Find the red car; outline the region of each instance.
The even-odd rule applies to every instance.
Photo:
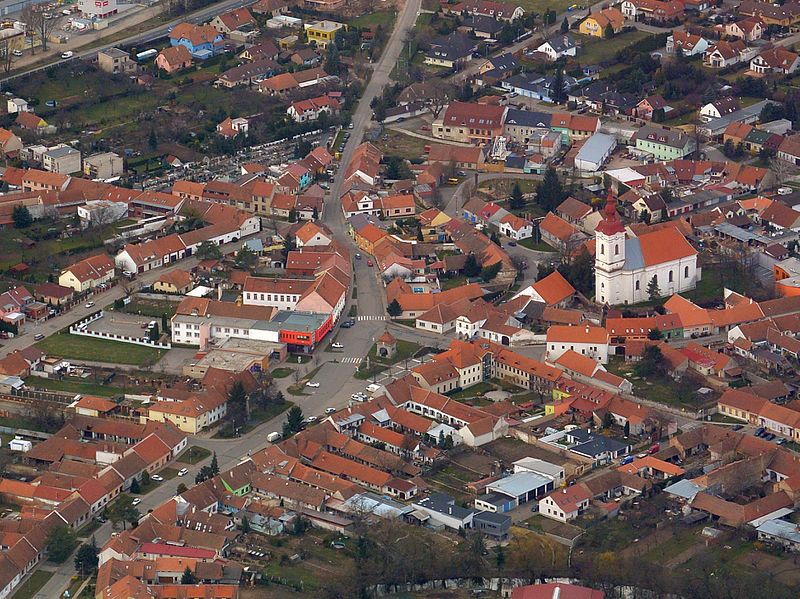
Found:
[[[372,261],[370,259],[367,263],[367,264],[369,267],[373,267],[374,265]]]

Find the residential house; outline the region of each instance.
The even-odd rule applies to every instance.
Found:
[[[539,229],[542,240],[555,248],[565,251],[569,253],[575,251],[578,247],[587,237],[573,225],[550,212],[539,223]]]
[[[59,286],[70,288],[79,293],[92,289],[102,284],[108,283],[115,277],[115,267],[114,260],[106,254],[99,254],[84,259],[65,268],[59,275],[58,282]]]
[[[487,143],[502,133],[503,127],[503,118],[506,112],[506,107],[492,104],[453,102],[445,110],[442,117],[433,122],[433,133],[434,137],[475,144],[483,144]]]
[[[98,52],[98,66],[102,71],[113,74],[127,74],[134,73],[138,70],[138,65],[131,57],[129,53],[114,47]]]
[[[215,30],[224,35],[231,37],[232,33],[243,28],[257,28],[258,25],[256,20],[250,12],[247,7],[241,7],[216,16],[209,23]]]
[[[599,38],[607,37],[606,33],[610,30],[614,34],[620,33],[624,26],[625,17],[618,9],[611,7],[592,13],[580,23],[578,31],[582,34]]]
[[[0,150],[6,157],[16,157],[23,148],[23,143],[21,139],[9,130],[0,127]]]
[[[189,52],[192,58],[200,60],[205,60],[214,56],[222,52],[224,48],[224,36],[211,25],[197,25],[189,23],[180,23],[172,28],[169,34],[170,43],[173,47],[180,45],[185,47]]]
[[[587,324],[575,326],[555,325],[549,327],[546,338],[546,354],[548,362],[554,362],[566,352],[571,350],[581,355],[590,357],[605,365],[608,361],[610,336],[605,328]]]
[[[241,117],[235,118],[228,117],[216,126],[217,135],[230,139],[240,135],[247,137],[249,129],[249,120]]]
[[[720,40],[706,50],[704,57],[704,64],[712,68],[722,68],[736,64],[750,58],[755,54],[755,50],[748,49],[744,41],[740,40],[730,41],[731,42]]]
[[[777,73],[785,75],[794,73],[800,63],[800,58],[797,54],[782,47],[777,46],[763,51],[757,56],[750,61],[750,71],[755,74],[762,75],[773,73]]]
[[[190,291],[193,285],[193,279],[190,273],[181,269],[174,269],[174,270],[161,274],[158,279],[154,282],[153,287],[154,291],[162,293],[173,294],[178,294],[182,295]]]
[[[740,101],[737,97],[728,96],[703,105],[700,109],[699,114],[702,121],[706,122],[723,117],[736,112],[740,109]]]
[[[458,5],[461,9],[462,14],[478,15],[490,17],[510,23],[520,18],[524,15],[524,9],[516,3],[498,2],[491,0],[465,0]],[[450,10],[456,11],[455,7]]]
[[[658,160],[665,161],[683,158],[696,151],[696,144],[693,138],[680,130],[668,130],[649,125],[641,127],[631,138],[635,143],[636,150],[653,156]]]
[[[155,63],[158,68],[168,74],[173,74],[187,68],[192,67],[192,57],[189,50],[184,45],[179,45],[163,49],[156,57]]]
[[[335,38],[338,32],[347,30],[347,26],[338,22],[326,20],[304,23],[304,28],[307,38],[309,44],[312,44],[324,50]]]
[[[548,60],[555,61],[564,56],[568,56],[572,57],[576,56],[577,50],[577,44],[571,35],[567,34],[563,34],[552,37],[536,47],[536,51],[547,56]]]
[[[624,0],[621,5],[621,10],[625,18],[636,21],[643,21],[661,24],[669,22],[673,22],[677,23],[684,15],[684,7],[683,3],[677,0]]]
[[[450,68],[463,64],[472,60],[473,53],[477,51],[477,41],[469,38],[467,35],[457,32],[453,32],[447,36],[438,38],[431,43],[430,47],[425,54],[424,63],[428,65]]]
[[[752,42],[761,39],[765,31],[766,27],[760,18],[757,17],[753,18],[749,18],[729,23],[724,26],[725,35],[741,39],[747,42]]]
[[[697,55],[704,55],[710,43],[704,37],[683,31],[673,30],[672,34],[667,38],[666,47],[667,54],[677,54],[679,50],[681,55],[689,57]]]
[[[337,100],[325,95],[309,99],[293,102],[287,110],[287,114],[296,122],[304,122],[318,119],[323,112],[330,116],[338,113],[339,104]]]

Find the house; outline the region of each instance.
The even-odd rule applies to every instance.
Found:
[[[800,165],[800,135],[791,136],[785,137],[781,143],[778,150],[778,158],[787,162],[793,165]]]
[[[74,293],[74,289],[54,283],[46,282],[37,286],[34,291],[37,301],[53,306],[57,306],[68,303],[72,300]]]
[[[567,34],[563,34],[550,38],[536,48],[536,51],[545,54],[550,61],[555,61],[564,56],[568,56],[572,57],[576,56],[577,48],[577,44],[571,35]]]
[[[731,41],[731,42],[720,40],[706,50],[704,57],[704,64],[712,68],[722,68],[736,64],[744,60],[748,59],[755,54],[755,50],[748,50],[744,41],[740,40]]]
[[[520,65],[516,57],[510,53],[504,53],[498,56],[490,58],[479,67],[476,77],[476,81],[483,85],[495,85],[500,81],[513,75],[519,69]],[[426,107],[427,103],[424,100],[416,103]]]
[[[605,328],[587,324],[575,326],[561,325],[549,326],[546,337],[546,357],[549,362],[554,362],[566,352],[571,350],[581,355],[590,357],[603,364],[608,363],[609,345],[610,337],[608,332]]]
[[[736,112],[741,108],[739,98],[728,96],[703,105],[700,109],[699,114],[702,121],[706,122],[723,117]]]
[[[477,51],[477,41],[470,38],[463,33],[453,32],[447,36],[438,38],[430,43],[430,48],[426,51],[425,55],[424,64],[449,68],[471,61],[473,57],[473,53]]]
[[[7,110],[8,114],[12,114],[22,112],[26,112],[31,110],[29,104],[26,100],[19,98],[9,98],[7,101]]]
[[[503,118],[506,112],[506,107],[501,105],[458,102],[452,102],[447,108],[440,119],[436,119],[432,126],[433,136],[454,141],[476,144],[483,144],[487,143],[497,136],[502,134],[503,126]]]
[[[173,74],[187,68],[192,67],[192,57],[189,50],[183,45],[178,45],[165,48],[156,56],[155,63],[158,68],[168,74]]]
[[[79,4],[81,15],[85,18],[93,21],[107,18],[118,13],[118,4],[117,0],[104,0],[100,2],[96,0],[80,0]]]
[[[329,115],[337,114],[339,109],[339,104],[337,100],[326,95],[309,99],[293,102],[287,110],[287,114],[296,122],[304,122],[318,119],[323,112]]]
[[[246,27],[253,28],[257,28],[257,22],[246,6],[215,16],[209,23],[215,30],[222,34],[230,37],[231,33]]]
[[[115,153],[111,152],[102,152],[84,158],[83,163],[83,174],[93,179],[108,179],[124,174],[124,162],[122,157]],[[121,202],[117,204],[125,204]]]
[[[193,285],[193,279],[190,273],[181,269],[174,269],[174,270],[161,274],[158,279],[154,282],[153,287],[154,291],[162,293],[183,295],[190,291]]]
[[[666,47],[667,54],[676,54],[680,52],[682,56],[688,57],[705,54],[706,50],[708,49],[709,43],[704,37],[683,31],[673,30],[672,34],[667,38]]]
[[[786,75],[794,73],[800,63],[800,58],[797,54],[782,47],[777,46],[763,51],[757,56],[750,61],[750,71],[755,74],[762,75],[773,73],[777,73]]]
[[[621,5],[621,11],[627,19],[638,21],[643,21],[662,24],[668,22],[677,22],[684,16],[684,4],[678,0],[624,0]]]
[[[17,113],[17,117],[15,120],[16,125],[23,129],[34,131],[39,131],[46,130],[49,126],[47,122],[42,118],[29,111],[21,111]]]
[[[661,111],[662,117],[672,109],[666,102],[662,96],[658,95],[652,95],[645,98],[638,103],[634,110],[634,115],[645,120],[653,120],[653,116],[656,111]]]
[[[498,2],[491,0],[466,0],[459,4],[462,14],[479,15],[490,17],[510,23],[520,18],[524,15],[524,9],[520,6],[514,3]],[[450,10],[456,10],[455,7]]]
[[[558,271],[554,271],[531,285],[519,291],[512,299],[524,296],[530,297],[531,301],[543,303],[547,306],[566,307],[576,291],[572,285]]]
[[[513,214],[508,214],[499,221],[498,229],[501,234],[518,241],[529,238],[533,236],[533,224],[529,221]]]
[[[219,78],[215,81],[214,85],[218,87],[232,88],[238,86],[248,86],[256,84],[263,80],[273,76],[284,68],[271,58],[260,58],[260,59],[245,63],[227,70],[221,74]]]
[[[82,169],[81,155],[80,151],[65,144],[58,144],[50,148],[42,154],[42,165],[45,170],[53,173],[66,174],[79,173]]]
[[[545,497],[539,500],[539,513],[546,517],[563,522],[567,522],[576,518],[580,515],[588,508],[592,495],[583,483],[579,483],[572,486],[562,488],[554,491]]]
[[[613,35],[621,32],[624,26],[625,17],[618,9],[613,8],[607,8],[591,14],[579,24],[579,32],[585,35],[602,38],[607,36],[609,30]]]
[[[725,35],[741,39],[746,42],[750,42],[762,39],[764,33],[766,29],[764,22],[759,17],[754,17],[728,23],[724,27]]]
[[[304,28],[307,38],[309,44],[312,44],[324,50],[335,38],[338,32],[347,30],[347,26],[338,22],[325,20],[304,23]]]
[[[59,274],[58,284],[63,287],[68,287],[79,293],[92,289],[102,284],[110,282],[115,277],[115,267],[114,260],[106,254],[99,254],[82,260],[67,267]]]
[[[5,156],[12,157],[16,157],[23,148],[23,142],[20,138],[10,131],[4,128],[0,128],[0,150]]]
[[[200,60],[205,60],[214,56],[224,51],[224,37],[212,25],[196,25],[188,23],[180,23],[170,30],[169,37],[171,46],[184,46],[189,52],[192,58]]]
[[[216,130],[219,135],[226,138],[233,138],[239,135],[247,137],[249,129],[249,120],[241,117],[235,118],[229,117],[217,125]]]
[[[129,53],[117,48],[110,48],[97,53],[98,66],[102,71],[113,74],[126,74],[135,73],[138,68],[137,63],[130,57]]]
[[[650,125],[644,125],[632,137],[636,150],[649,154],[658,160],[665,161],[683,158],[693,153],[696,149],[695,140],[681,130],[668,130]]]
[[[553,247],[564,251],[570,254],[576,250],[581,243],[585,240],[586,236],[573,225],[550,212],[539,223],[539,229],[542,240]]]

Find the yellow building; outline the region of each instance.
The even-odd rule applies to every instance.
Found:
[[[334,40],[336,35],[340,31],[347,31],[346,25],[333,21],[324,20],[305,24],[304,27],[309,44],[314,43],[318,48],[326,49],[328,44]]]
[[[608,8],[591,14],[579,25],[579,32],[585,35],[602,38],[605,37],[607,28],[610,24],[615,34],[621,32],[624,26],[624,16],[617,8]]]

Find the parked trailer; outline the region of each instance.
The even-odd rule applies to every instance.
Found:
[[[27,452],[31,450],[33,446],[31,441],[25,440],[19,438],[15,438],[9,442],[9,450],[14,451]]]
[[[136,61],[141,62],[154,58],[158,53],[158,49],[150,49],[136,54]]]

